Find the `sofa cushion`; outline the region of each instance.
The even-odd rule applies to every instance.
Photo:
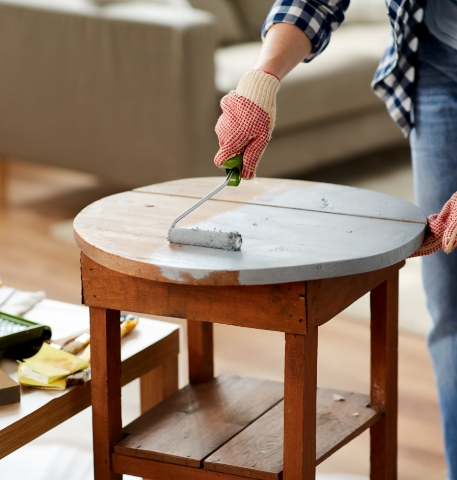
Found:
[[[141,0],[141,3],[151,3],[156,4],[169,5],[175,7],[180,7],[191,8],[187,0]],[[94,3],[101,6],[106,5],[117,3],[135,3],[139,0],[90,0]]]
[[[304,125],[354,113],[364,110],[383,106],[371,91],[370,84],[376,68],[386,45],[390,32],[388,25],[358,25],[349,26],[334,33],[330,44],[324,53],[307,64],[299,64],[281,83],[281,88],[278,94],[278,109],[276,133]],[[253,67],[261,45],[260,41],[218,49],[216,56],[216,86],[221,96],[234,89],[242,75]]]
[[[237,8],[241,16],[249,31],[250,39],[255,40],[260,39],[262,26],[273,4],[273,0],[231,0],[232,2]]]
[[[344,25],[345,24],[357,22],[365,23],[388,22],[387,12],[385,0],[352,0],[346,13]]]
[[[231,0],[241,14],[242,18],[248,29],[252,40],[258,40],[261,33],[262,26],[273,4],[273,0]],[[351,0],[350,6],[347,11],[345,24],[356,22],[371,23],[381,21],[387,21],[387,12],[384,0]]]
[[[197,9],[208,11],[215,16],[216,20],[218,40],[223,44],[245,41],[249,39],[246,31],[232,3],[228,0],[187,0],[191,6]]]
[[[138,3],[136,2],[159,4],[182,8],[193,8],[206,11],[215,16],[217,40],[219,44],[223,44],[234,43],[248,40],[249,37],[245,28],[239,17],[233,4],[228,0],[90,0],[94,3],[100,5],[106,5],[116,3]]]

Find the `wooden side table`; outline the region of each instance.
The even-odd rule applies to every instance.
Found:
[[[122,370],[121,384],[125,385],[137,378],[140,378],[140,388],[141,410],[145,411],[176,391],[178,386],[179,325],[155,320],[142,319],[130,337],[123,340],[121,360]],[[90,381],[86,386],[71,387],[63,391],[40,390],[22,386],[22,395],[20,403],[0,407],[0,459],[17,450],[91,405]],[[54,339],[63,338],[89,327],[89,314],[86,307],[48,299],[44,299],[25,315],[27,319],[48,325],[52,328]],[[0,362],[1,368],[17,381],[17,362],[3,357]]]
[[[398,270],[422,242],[426,219],[420,210],[408,203],[382,194],[341,186],[259,178],[234,189],[226,189],[182,223],[207,229],[240,230],[244,239],[241,253],[167,244],[166,235],[172,219],[215,186],[220,179],[192,179],[150,186],[103,199],[84,209],[75,220],[75,238],[82,252],[81,265],[84,303],[90,306],[92,343],[96,354],[92,358],[95,471],[96,480],[119,480],[123,473],[159,480],[241,480],[246,478],[295,480],[315,478],[315,466],[367,428],[371,429],[371,480],[392,480],[396,478],[397,439],[397,354]],[[122,431],[121,418],[118,311],[123,310],[188,319],[188,331],[190,384],[141,416]],[[371,396],[317,388],[318,328],[366,293],[371,291]],[[285,332],[285,383],[229,376],[214,378],[212,322]]]

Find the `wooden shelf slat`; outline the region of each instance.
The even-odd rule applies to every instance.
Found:
[[[200,468],[204,459],[283,399],[283,383],[234,376],[222,375],[206,383],[195,386],[187,386],[134,421],[123,430],[129,435],[115,446],[115,453],[130,456]]]
[[[204,465],[205,469],[216,472],[253,478],[260,480],[278,480],[282,479],[283,458],[284,402],[280,403],[224,445],[205,460]],[[367,395],[357,394],[327,389],[318,389],[317,396],[317,447],[316,464],[320,463],[337,450],[368,428],[379,419],[381,414],[368,407],[369,399]],[[345,401],[335,401],[333,394],[344,396]]]
[[[211,471],[200,468],[191,468],[187,466],[177,465],[162,462],[158,462],[147,459],[137,458],[131,456],[121,455],[114,453],[112,456],[112,463],[113,471],[117,474],[125,474],[157,480],[246,480],[246,478],[234,475],[230,475]]]

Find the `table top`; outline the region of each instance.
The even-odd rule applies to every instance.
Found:
[[[80,387],[71,387],[63,391],[40,390],[28,387],[21,387],[21,402],[0,407],[0,440],[3,435],[8,435],[9,441],[14,437],[21,438],[21,430],[37,428],[43,433],[71,416],[69,407],[65,407],[66,403],[75,404],[75,394]],[[52,328],[54,339],[65,338],[73,333],[89,328],[89,308],[84,306],[76,305],[45,299],[39,303],[23,317],[30,320],[48,325]],[[123,362],[166,337],[179,329],[179,325],[171,323],[147,319],[141,319],[133,332],[127,337],[122,340],[121,357]],[[17,363],[13,360],[4,358],[0,362],[1,369],[17,381]],[[2,440],[0,450],[0,459],[9,447],[8,442]]]
[[[259,178],[241,183],[239,187],[227,187],[180,222],[177,227],[196,227],[207,230],[239,231],[244,239],[241,251],[235,252],[208,248],[170,244],[166,238],[172,220],[218,185],[222,177],[179,180],[145,187],[104,198],[85,208],[74,220],[75,239],[82,252],[99,264],[116,271],[157,281],[195,285],[252,285],[275,284],[356,274],[387,267],[408,258],[422,243],[426,222],[426,218],[420,209],[409,202],[387,195],[371,191],[338,185],[300,181]]]

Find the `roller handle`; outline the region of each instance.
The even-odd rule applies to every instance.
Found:
[[[243,165],[243,154],[240,154],[226,161],[221,167],[225,169],[227,176],[231,171],[232,173],[231,177],[227,185],[230,186],[238,186],[241,181],[241,176]]]

